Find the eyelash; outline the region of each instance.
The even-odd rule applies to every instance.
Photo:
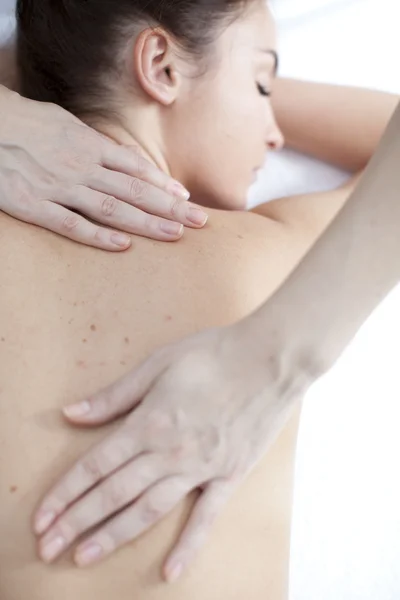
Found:
[[[260,94],[265,97],[269,97],[271,96],[271,92],[265,88],[265,87],[258,83],[257,82],[257,87]]]

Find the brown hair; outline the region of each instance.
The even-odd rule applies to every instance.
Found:
[[[218,33],[218,27],[247,3],[243,0],[17,0],[17,55],[21,94],[29,98],[58,104],[80,117],[107,115],[110,109],[110,90],[107,86],[107,76],[118,70],[121,49],[135,30],[131,27],[138,24],[162,27],[173,36],[183,49],[191,54],[202,55]]]

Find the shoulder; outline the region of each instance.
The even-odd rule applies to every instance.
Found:
[[[278,199],[255,208],[253,212],[260,215],[277,221],[289,229],[295,234],[316,238],[324,231],[337,215],[346,203],[361,177],[361,172],[351,177],[345,184],[338,188],[333,190],[315,193],[302,194]]]
[[[187,253],[198,253],[202,258],[201,265],[202,279],[210,285],[218,279],[218,286],[223,285],[226,294],[231,298],[230,302],[235,304],[238,315],[242,316],[254,310],[276,291],[304,255],[305,244],[299,245],[287,228],[277,220],[249,212],[235,212],[209,211],[210,219],[204,231],[188,231],[183,242],[187,244]]]

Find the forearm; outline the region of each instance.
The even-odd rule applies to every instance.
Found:
[[[262,335],[263,323],[270,323],[272,314],[277,325],[276,335],[282,337],[282,348],[288,348],[288,354],[322,365],[322,370],[331,366],[342,352],[371,313],[400,280],[400,104],[376,154],[367,169],[355,191],[337,217],[302,262],[298,268],[270,301],[251,317],[251,322],[255,324],[255,336]]]
[[[274,85],[273,104],[278,122],[283,131],[288,146],[354,172],[362,170],[367,164],[379,143],[399,100],[398,96],[378,91],[348,87],[298,81],[287,79],[278,79]]]
[[[16,62],[15,45],[14,41],[10,41],[7,46],[0,47],[0,84],[9,88],[15,90],[17,86],[17,73]]]

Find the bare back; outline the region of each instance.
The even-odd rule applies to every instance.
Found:
[[[89,432],[69,428],[60,417],[60,407],[69,401],[81,399],[125,373],[157,347],[207,327],[229,324],[247,315],[276,290],[322,230],[326,215],[313,230],[298,236],[281,222],[256,215],[214,212],[211,216],[211,225],[203,232],[188,231],[184,241],[171,246],[136,238],[133,249],[124,255],[111,255],[70,243],[49,233],[0,216],[0,592],[1,600],[99,600],[139,598],[143,600],[265,600],[283,600],[287,598],[294,458],[300,407],[272,448],[227,507],[200,557],[179,585],[169,586],[160,581],[161,565],[184,523],[193,498],[183,503],[151,531],[95,568],[80,571],[73,566],[70,554],[50,569],[37,560],[29,517],[41,496],[72,461],[116,425]],[[331,217],[340,205],[333,202],[328,212]]]

